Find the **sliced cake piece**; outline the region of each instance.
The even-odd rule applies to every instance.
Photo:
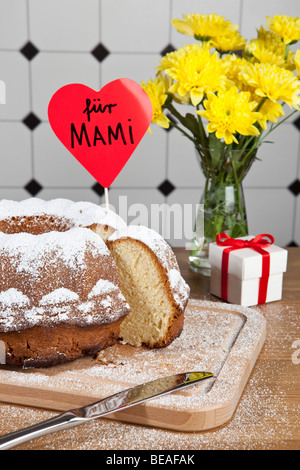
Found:
[[[183,327],[184,311],[189,297],[190,289],[181,275],[176,258],[169,244],[154,230],[140,226],[128,226],[118,230],[107,240],[107,245],[116,263],[119,275],[121,290],[130,306],[130,312],[121,324],[120,335],[124,341],[134,346],[145,346],[151,348],[165,347],[173,341],[181,332]]]

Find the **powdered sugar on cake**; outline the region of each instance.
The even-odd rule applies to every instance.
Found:
[[[76,301],[79,299],[79,295],[76,293],[68,289],[64,288],[60,288],[53,291],[46,295],[44,295],[40,301],[40,305],[50,305],[68,302]]]
[[[125,222],[113,211],[108,212],[102,207],[89,202],[75,202],[63,198],[59,198],[47,201],[37,198],[30,198],[22,201],[0,200],[0,220],[6,220],[15,217],[26,217],[46,215],[66,219],[70,224],[69,228],[76,226],[81,226],[85,227],[97,224],[107,225],[115,229],[126,226]]]
[[[76,301],[65,301],[49,303],[47,304],[40,302],[40,306],[26,305],[26,307],[22,305],[14,303],[9,304],[5,303],[0,300],[0,331],[4,332],[13,331],[19,331],[36,326],[54,325],[64,322],[83,326],[90,324],[104,324],[116,321],[124,315],[125,307],[129,310],[129,307],[124,298],[117,293],[108,297],[104,297],[100,296],[91,301],[86,302]],[[48,297],[52,296],[51,292]],[[21,294],[23,299],[25,296]],[[29,300],[27,296],[28,304]]]
[[[6,254],[12,258],[18,260],[17,270],[20,272],[35,274],[37,269],[42,265],[47,254],[56,253],[63,261],[68,266],[74,268],[84,264],[85,250],[88,242],[94,251],[99,252],[100,249],[103,255],[110,255],[106,246],[96,234],[89,230],[84,228],[74,228],[64,232],[51,232],[38,235],[33,235],[26,233],[17,233],[13,235],[4,234],[0,232],[0,249],[1,253]]]
[[[6,283],[7,288],[0,291],[0,331],[18,331],[38,325],[46,325],[65,321],[79,325],[106,323],[118,320],[129,308],[116,283],[116,274],[109,268],[114,264],[109,251],[102,239],[91,230],[84,228],[73,228],[65,232],[52,232],[36,235],[25,233],[19,233],[12,235],[0,233],[0,255],[2,259],[2,264],[7,273],[8,279]],[[88,267],[86,256],[93,262],[95,270],[99,271],[97,282],[89,287]],[[80,286],[79,293],[65,286],[70,281],[69,276],[72,271],[71,280],[77,278],[76,285]],[[57,269],[59,263],[69,273],[66,279],[61,278]],[[103,269],[109,278],[105,279],[101,278]],[[57,275],[52,278],[47,272],[52,270]],[[110,294],[109,309],[106,298],[108,293]],[[10,286],[10,282],[15,282],[18,288]],[[102,271],[98,268],[101,259]],[[45,279],[45,286],[40,285]],[[85,288],[90,290],[84,294]]]
[[[8,290],[0,292],[0,304],[2,307],[22,306],[22,307],[30,304],[30,299],[25,294],[18,290],[14,288],[13,288],[8,289]]]
[[[89,299],[99,295],[102,294],[106,294],[111,293],[111,292],[116,290],[117,288],[117,286],[111,282],[107,280],[103,279],[100,279],[90,292],[88,296]]]

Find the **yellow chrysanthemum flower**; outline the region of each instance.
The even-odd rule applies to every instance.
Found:
[[[300,79],[300,49],[298,49],[295,54],[295,66],[297,74],[297,75]]]
[[[287,58],[286,55],[286,47],[282,41],[280,37],[270,31],[266,31],[262,26],[258,32],[258,39],[253,39],[246,45],[245,50],[246,56],[252,56],[257,61],[263,63],[268,63],[272,64],[292,70],[294,69],[294,64],[293,55],[292,51],[288,51]]]
[[[202,41],[206,41],[213,37],[225,35],[238,30],[238,25],[233,25],[229,20],[225,20],[224,17],[214,14],[203,15],[201,14],[190,14],[186,15],[183,15],[184,20],[174,19],[171,21],[173,26],[177,29],[177,31],[183,34],[195,37],[197,39]]]
[[[264,63],[268,63],[276,65],[282,67],[285,65],[285,57],[284,59],[285,50],[282,51],[282,45],[278,48],[271,48],[267,46],[264,41],[258,40],[253,40],[247,45],[245,50],[246,54],[251,55],[259,62]]]
[[[276,123],[278,119],[279,118],[283,116],[285,114],[283,108],[280,103],[272,101],[268,99],[263,102],[262,106],[260,106],[259,111],[261,115],[261,116],[257,121],[261,128],[265,130],[267,129],[267,125],[269,121]],[[257,106],[259,106],[261,101],[257,101]]]
[[[278,45],[282,43],[282,41],[280,37],[276,34],[266,29],[262,26],[260,26],[260,27],[257,31],[257,39],[258,39],[265,42],[267,46],[272,46],[277,43]]]
[[[235,54],[228,54],[221,59],[228,67],[227,74],[226,72],[227,77],[231,82],[231,86],[234,85],[241,91],[253,91],[252,87],[248,86],[242,81],[240,77],[240,73],[244,66],[248,66],[249,62],[246,59]]]
[[[187,45],[176,50],[166,54],[161,60],[161,65],[157,67],[157,70],[162,71],[170,70],[175,67],[179,62],[184,60],[190,54],[194,55],[198,53],[200,54],[202,50],[206,50],[208,53],[210,50],[209,44],[205,43],[204,45],[197,44]]]
[[[159,74],[155,80],[149,80],[146,84],[145,82],[141,82],[142,87],[148,95],[150,99],[152,106],[153,111],[152,122],[164,128],[169,128],[169,119],[164,115],[163,110],[163,106],[168,96],[167,93],[169,85],[169,79],[161,74]]]
[[[242,135],[259,135],[259,129],[253,125],[261,116],[261,114],[253,111],[257,103],[250,101],[250,93],[246,92],[239,92],[237,87],[233,86],[228,90],[219,92],[218,94],[209,93],[208,98],[204,103],[205,110],[196,113],[208,120],[207,131],[210,133],[215,133],[218,140],[224,138],[225,143],[228,145],[234,142],[238,144],[238,141],[234,134],[238,133]]]
[[[212,37],[210,41],[209,40],[210,45],[216,49],[218,51],[222,53],[232,51],[243,50],[245,47],[246,43],[246,39],[241,36],[238,31],[233,31],[231,34]]]
[[[248,65],[248,60],[233,53],[234,54],[229,54],[223,57],[222,60],[225,65],[226,63],[228,68],[227,73],[227,77],[231,80],[239,80],[238,74],[243,66]]]
[[[295,18],[284,16],[276,15],[273,17],[266,17],[269,29],[276,34],[282,38],[283,42],[287,45],[296,42],[300,39],[300,18],[294,17]]]
[[[204,94],[210,91],[215,92],[228,86],[228,81],[226,74],[228,67],[218,56],[216,52],[212,54],[207,47],[203,47],[198,44],[195,44],[186,46],[168,54],[161,60],[161,64],[158,69],[163,71],[175,81],[169,89],[170,93],[178,94],[180,97],[184,97],[188,94],[193,105],[196,106],[202,101]]]
[[[279,67],[275,65],[269,64],[253,63],[255,64],[248,63],[248,65],[243,67],[239,75],[242,81],[246,84],[254,88],[256,95],[263,98],[265,97],[269,98],[272,102],[283,101],[292,107],[299,108],[300,100],[299,93],[300,95],[300,82],[291,71]]]

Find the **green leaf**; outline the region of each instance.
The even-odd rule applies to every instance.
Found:
[[[210,133],[209,136],[209,146],[212,162],[214,167],[218,166],[222,161],[222,156],[224,152],[225,145],[226,144],[216,137],[215,133]]]
[[[184,125],[196,136],[200,138],[201,136],[199,130],[199,126],[198,122],[196,118],[193,114],[189,113],[187,113],[184,119]]]

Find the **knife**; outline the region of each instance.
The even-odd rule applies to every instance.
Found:
[[[11,433],[4,435],[0,437],[0,450],[6,450],[11,448],[20,444],[47,434],[74,427],[96,418],[131,407],[156,397],[164,395],[176,391],[205,379],[212,378],[213,374],[209,372],[187,372],[163,377],[122,391],[91,404],[80,408],[70,410],[39,423]]]

